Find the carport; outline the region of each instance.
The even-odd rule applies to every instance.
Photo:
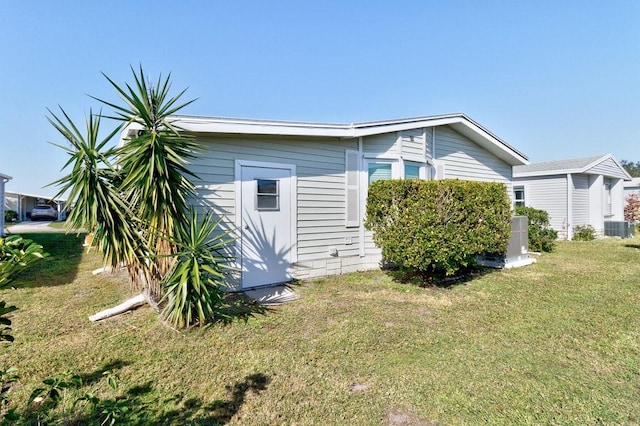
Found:
[[[44,204],[48,204],[54,206],[58,213],[58,221],[66,219],[66,200],[52,198],[47,196],[14,192],[6,192],[6,200],[5,202],[6,208],[16,211],[18,215],[19,221],[24,221],[29,219],[30,213],[35,205]]]

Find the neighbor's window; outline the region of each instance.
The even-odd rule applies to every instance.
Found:
[[[516,207],[525,207],[525,194],[524,187],[522,186],[518,186],[514,187],[514,203]]]
[[[257,190],[256,191],[256,210],[279,210],[279,189],[278,180],[262,179],[256,179]]]

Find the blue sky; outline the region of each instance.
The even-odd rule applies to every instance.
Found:
[[[377,1],[107,1],[27,1],[2,3],[0,18],[0,172],[15,177],[7,185],[7,190],[52,196],[57,190],[42,187],[60,177],[66,154],[46,141],[64,142],[46,120],[47,108],[63,107],[81,126],[89,109],[101,107],[89,95],[115,102],[118,98],[100,72],[120,83],[131,82],[130,66],[142,66],[150,77],[171,72],[174,92],[188,88],[185,99],[198,98],[184,113],[210,116],[346,123],[458,112],[465,113],[528,156],[532,162],[611,153],[619,159],[640,160],[640,1]]]

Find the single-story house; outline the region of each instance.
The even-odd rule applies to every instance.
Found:
[[[190,168],[198,177],[198,204],[205,209],[211,209],[228,219],[229,227],[236,230],[236,257],[240,274],[231,286],[238,290],[306,278],[379,268],[381,256],[363,222],[368,185],[375,180],[396,178],[413,179],[458,179],[502,182],[511,194],[513,166],[528,164],[527,157],[464,114],[443,115],[350,124],[336,124],[181,116],[174,117],[174,125],[195,136],[204,151],[191,161]],[[124,130],[122,140],[134,136],[138,130],[133,126]]]
[[[5,235],[4,229],[5,223],[4,224],[5,210],[5,186],[6,182],[7,182],[13,178],[11,176],[5,175],[0,173],[0,237]]]
[[[625,181],[630,181],[631,177],[611,154],[607,155],[519,165],[514,167],[514,204],[546,210],[550,217],[550,226],[557,231],[560,239],[571,239],[576,226],[591,225],[601,237],[605,232],[605,222],[624,222],[624,201],[623,186]]]
[[[635,194],[640,194],[640,177],[636,177],[631,179],[631,181],[625,181],[623,185],[624,187],[624,196],[625,200],[627,199],[628,195]]]
[[[41,205],[45,204],[50,205],[56,209],[58,213],[58,220],[64,220],[66,217],[66,200],[58,199],[47,196],[8,191],[6,193],[5,208],[13,210],[18,214],[18,218],[21,222],[30,219],[31,210],[37,205]]]

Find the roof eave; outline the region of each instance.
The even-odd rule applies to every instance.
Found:
[[[512,166],[529,164],[527,157],[480,125],[465,115],[460,113],[382,121],[346,124],[295,122],[188,116],[174,116],[171,124],[188,132],[199,133],[244,134],[278,136],[328,137],[345,139],[370,136],[385,133],[413,129],[449,125],[462,134],[488,150]],[[129,131],[139,129],[136,123],[128,126],[123,130],[120,142],[121,145],[127,136]]]

